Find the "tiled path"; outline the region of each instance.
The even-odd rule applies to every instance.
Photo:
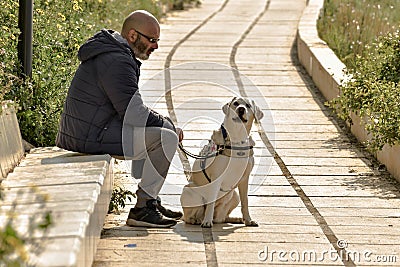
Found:
[[[252,228],[241,225],[216,225],[210,230],[180,222],[173,229],[144,229],[126,227],[125,222],[131,204],[127,206],[120,215],[109,215],[100,241],[94,266],[235,266],[296,265],[345,266],[400,265],[400,187],[372,162],[369,156],[344,133],[303,71],[296,58],[294,43],[298,21],[307,2],[302,0],[239,1],[231,0],[203,0],[201,7],[171,14],[162,25],[160,47],[142,67],[141,92],[148,105],[173,118],[185,131],[184,146],[195,154],[223,120],[221,107],[236,94],[254,99],[265,113],[260,131],[254,126],[252,135],[256,142],[256,165],[252,172],[249,203],[251,215],[261,226]],[[179,197],[186,180],[178,155],[176,156],[161,195],[164,202],[176,209],[180,209]],[[116,165],[117,179],[129,189],[135,190],[136,183],[129,175],[128,164],[120,162]],[[240,215],[240,210],[234,210],[235,215]]]

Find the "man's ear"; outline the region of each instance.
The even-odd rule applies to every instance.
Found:
[[[126,38],[129,43],[134,43],[138,37],[138,36],[137,32],[133,29],[130,29],[127,34]]]

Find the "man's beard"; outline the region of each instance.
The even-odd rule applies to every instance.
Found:
[[[149,57],[150,56],[146,53],[147,51],[147,46],[141,41],[141,37],[140,37],[136,39],[132,46],[132,50],[134,51],[135,56],[139,59],[143,60],[147,60]]]

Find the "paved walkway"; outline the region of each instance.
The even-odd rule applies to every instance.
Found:
[[[323,104],[323,100],[297,62],[294,43],[298,21],[306,4],[303,0],[240,1],[228,0],[204,0],[201,7],[171,14],[162,25],[160,47],[142,67],[141,91],[146,103],[164,114],[172,117],[185,131],[184,147],[196,154],[224,118],[220,107],[235,95],[247,96],[255,100],[265,113],[261,130],[254,126],[252,135],[256,142],[256,165],[252,173],[249,199],[251,216],[259,223],[259,227],[226,224],[216,225],[210,230],[180,222],[173,229],[147,229],[126,227],[125,222],[131,203],[118,215],[109,215],[100,241],[94,266],[263,266],[267,264],[292,266],[297,265],[345,266],[400,265],[400,189],[341,128]],[[161,196],[166,205],[180,210],[179,197],[186,180],[180,160],[176,155]],[[129,177],[129,164],[119,161],[116,167],[117,180],[134,191],[137,183]],[[235,209],[234,214],[240,216],[240,211]]]

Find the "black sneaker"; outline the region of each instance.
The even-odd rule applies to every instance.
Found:
[[[169,209],[168,209],[161,205],[161,200],[158,196],[157,198],[157,208],[161,213],[163,215],[166,217],[177,220],[181,219],[183,215],[183,213],[179,211],[173,211]]]
[[[126,223],[129,226],[152,227],[156,227],[167,228],[176,225],[177,221],[165,218],[157,209],[157,202],[154,198],[153,200],[149,200],[146,204],[147,206],[143,208],[131,208]]]

